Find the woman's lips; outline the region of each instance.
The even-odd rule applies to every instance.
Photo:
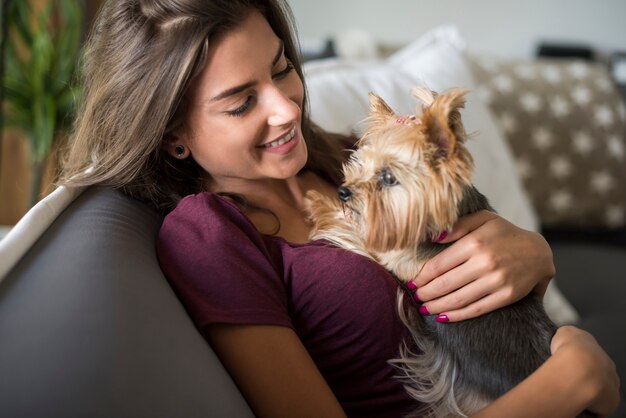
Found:
[[[281,154],[287,154],[298,144],[300,137],[296,128],[296,126],[294,126],[291,131],[281,138],[266,144],[261,145],[257,147],[263,151],[272,153]]]

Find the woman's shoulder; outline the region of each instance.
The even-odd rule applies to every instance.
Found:
[[[178,204],[164,219],[157,238],[158,248],[193,248],[197,246],[205,249],[213,247],[217,251],[225,247],[226,242],[243,247],[252,245],[261,248],[265,248],[265,241],[262,236],[250,221],[233,202],[217,194],[208,192],[203,192],[197,194],[186,196]]]
[[[236,205],[228,199],[212,192],[202,192],[197,194],[189,195],[183,198],[171,212],[165,216],[161,229],[169,229],[173,224],[179,229],[181,223],[188,227],[207,228],[213,232],[218,232],[223,229],[228,229],[233,227],[249,229],[254,228],[250,221]]]

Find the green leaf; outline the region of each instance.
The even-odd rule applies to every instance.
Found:
[[[10,35],[6,43],[5,58],[4,96],[7,112],[3,124],[21,128],[31,142],[31,155],[34,162],[42,162],[50,151],[57,129],[68,129],[76,108],[76,99],[80,94],[80,87],[72,84],[76,73],[83,23],[83,8],[84,0],[49,0],[42,10],[34,11],[26,0],[14,0],[9,3],[6,19]]]
[[[16,34],[20,36],[24,43],[28,44],[32,44],[32,31],[29,19],[32,12],[29,1],[23,0],[16,0],[9,2],[7,13],[7,17],[6,21],[8,25],[14,29]]]

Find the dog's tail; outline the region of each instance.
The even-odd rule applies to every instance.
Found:
[[[443,350],[438,349],[436,340],[426,326],[422,317],[417,314],[417,310],[413,303],[406,303],[405,298],[406,293],[399,288],[397,299],[397,307],[400,318],[410,331],[412,336],[412,346],[404,342],[400,348],[399,358],[390,360],[390,363],[399,369],[401,373],[399,377],[404,384],[409,395],[422,404],[409,416],[433,418],[454,417],[465,417],[469,414],[482,408],[489,403],[486,399],[478,397],[475,393],[455,393],[454,385],[458,372],[457,360]]]

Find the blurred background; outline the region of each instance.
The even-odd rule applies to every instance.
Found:
[[[2,81],[0,92],[1,109],[0,118],[0,226],[10,227],[39,199],[51,191],[56,168],[57,150],[70,126],[76,100],[80,94],[80,87],[74,80],[80,45],[100,4],[101,0],[2,0],[0,11],[0,77]]]
[[[490,52],[511,57],[528,57],[534,54],[539,43],[548,41],[588,45],[604,55],[626,49],[626,2],[622,0],[603,0],[595,2],[587,0],[530,0],[519,2],[492,0],[440,0],[436,1],[412,0],[361,1],[356,0],[290,0],[297,21],[301,38],[312,43],[318,40],[338,35],[348,30],[356,29],[365,31],[378,41],[386,44],[399,45],[409,42],[428,30],[441,24],[453,24],[457,26],[471,49],[481,52]]]
[[[392,0],[377,2],[354,0],[291,0],[305,56],[310,59],[334,55],[371,58],[382,50],[392,51],[405,45],[436,26],[451,23],[458,27],[470,51],[504,57],[530,58],[538,55],[541,47],[547,55],[571,54],[605,64],[621,87],[626,83],[626,2],[622,0],[604,0],[597,2],[585,0],[530,0],[523,2],[505,2],[497,0],[442,0],[438,1]],[[0,68],[3,80],[0,149],[0,225],[12,225],[44,194],[50,191],[55,171],[56,150],[62,142],[72,116],[72,99],[80,95],[80,86],[73,84],[73,70],[79,43],[83,39],[102,0],[2,0],[0,21],[2,57]]]

